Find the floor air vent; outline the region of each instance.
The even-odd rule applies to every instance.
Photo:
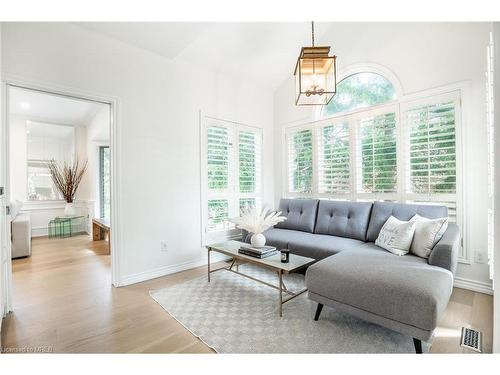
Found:
[[[460,345],[463,347],[479,352],[481,352],[482,346],[482,333],[479,331],[474,330],[469,328],[462,327],[461,341]]]

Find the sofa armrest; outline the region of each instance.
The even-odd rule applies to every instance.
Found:
[[[450,223],[447,229],[438,243],[434,247],[428,260],[429,264],[441,267],[450,270],[454,275],[457,267],[461,238],[459,227],[454,223]]]

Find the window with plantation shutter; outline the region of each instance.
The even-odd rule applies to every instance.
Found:
[[[359,121],[358,136],[358,193],[392,193],[397,191],[397,158],[396,125],[396,112],[387,113],[363,118]]]
[[[252,193],[257,191],[259,186],[260,166],[260,139],[257,133],[247,131],[239,131],[239,188],[241,193]]]
[[[202,209],[203,231],[203,244],[215,242],[238,236],[240,232],[228,219],[240,215],[241,210],[250,207],[259,207],[261,199],[261,161],[262,133],[260,129],[228,121],[207,117],[203,119],[202,137],[202,171],[203,179],[202,188],[203,204]]]
[[[458,166],[457,160],[461,151],[458,140],[458,124],[457,109],[461,103],[457,93],[450,94],[423,99],[418,101],[405,103],[401,111],[403,125],[405,176],[403,196],[408,203],[443,205],[448,207],[449,222],[456,222],[463,231],[464,223],[462,216],[462,201],[460,197]],[[462,260],[467,258],[464,248],[461,247],[459,256]]]
[[[381,86],[360,75],[343,85],[338,85],[334,108],[324,108],[317,113],[328,117],[310,123],[291,126],[285,129],[284,171],[286,176],[283,196],[289,198],[312,197],[323,199],[362,201],[386,201],[447,206],[449,221],[457,223],[462,232],[462,239],[466,234],[463,203],[461,128],[461,96],[465,88],[458,85],[412,94],[398,98],[393,95],[396,91],[384,90],[390,86],[380,80]],[[461,247],[459,257],[460,261],[469,261],[466,248]],[[371,90],[375,87],[385,88],[381,91]],[[387,97],[384,93],[393,93]]]
[[[289,134],[287,142],[288,144],[288,157],[289,163],[288,167],[289,171],[289,187],[290,191],[300,193],[312,193],[313,189],[313,137],[311,128],[304,130],[300,130]]]
[[[441,194],[456,194],[456,149],[455,126],[455,106],[453,101],[443,103],[432,104],[410,109],[405,112],[408,148],[407,171],[407,189],[409,193],[430,195]]]
[[[322,127],[318,128],[318,145],[319,150],[318,161],[318,191],[321,193],[328,193],[338,195],[349,194],[351,190],[350,169],[350,132],[348,123],[341,123]]]

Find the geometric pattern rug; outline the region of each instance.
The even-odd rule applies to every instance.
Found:
[[[283,305],[283,318],[279,317],[277,300],[279,295],[277,290],[231,272],[222,270],[211,274],[211,283],[207,282],[206,276],[193,279],[186,282],[150,292],[151,297],[193,334],[219,353],[415,353],[412,338],[339,312],[325,306],[318,322],[313,321],[316,304],[307,298],[306,292]],[[277,285],[277,275],[271,271],[248,264],[239,265],[240,271],[258,278]],[[301,290],[304,286],[304,276],[300,274],[284,275],[284,282],[289,290]],[[429,346],[423,342],[423,350],[428,352]]]

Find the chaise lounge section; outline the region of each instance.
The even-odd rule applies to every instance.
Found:
[[[310,257],[319,260],[306,271],[305,280],[310,299],[318,303],[315,320],[319,319],[324,305],[396,331],[413,338],[416,352],[422,353],[421,342],[431,339],[438,322],[448,303],[453,289],[453,279],[456,268],[460,243],[460,233],[457,225],[451,222],[439,242],[434,246],[428,259],[412,255],[397,256],[373,244],[388,217],[393,216],[400,220],[408,221],[416,214],[431,219],[448,217],[446,206],[405,204],[389,202],[353,202],[307,199],[281,199],[279,209],[288,219],[265,232],[268,244],[281,248],[288,248],[291,253]]]

